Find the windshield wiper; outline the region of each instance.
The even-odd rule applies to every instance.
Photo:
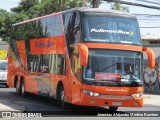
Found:
[[[123,64],[121,63],[117,63],[113,64],[109,66],[108,66],[105,68],[99,71],[100,72],[101,72],[113,66],[119,64]]]

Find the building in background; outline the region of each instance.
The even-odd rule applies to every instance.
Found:
[[[140,37],[142,38],[142,42],[144,47],[148,47],[152,49],[154,51],[156,60],[156,67],[154,69],[150,69],[148,66],[147,59],[148,59],[146,54],[143,55],[144,59],[144,63],[143,64],[144,68],[143,71],[144,87],[144,92],[147,93],[156,94],[160,94],[160,36],[154,35],[155,36],[151,35],[148,35]]]
[[[7,58],[7,50],[0,50],[0,60],[6,60]]]
[[[0,60],[8,59],[7,58],[7,53],[9,46],[8,42],[4,41],[1,41],[0,39]]]
[[[0,50],[4,50],[8,51],[9,46],[8,42],[4,41],[1,41],[0,39]]]

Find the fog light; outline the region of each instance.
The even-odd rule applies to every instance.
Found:
[[[137,106],[138,106],[138,103],[136,102],[133,103]]]

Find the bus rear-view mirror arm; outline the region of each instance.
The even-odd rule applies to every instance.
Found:
[[[150,68],[154,68],[155,66],[155,54],[154,53],[150,48],[144,47],[143,50],[144,51],[147,53],[148,57],[148,65]]]

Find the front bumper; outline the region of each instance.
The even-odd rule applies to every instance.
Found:
[[[102,96],[95,97],[93,96],[89,96],[83,93],[81,93],[81,99],[80,104],[86,106],[109,106],[124,107],[142,107],[143,105],[143,96],[142,96],[139,98],[134,98],[127,96],[123,98],[119,96],[118,98],[117,96],[114,98],[108,98],[104,96],[106,95]]]

